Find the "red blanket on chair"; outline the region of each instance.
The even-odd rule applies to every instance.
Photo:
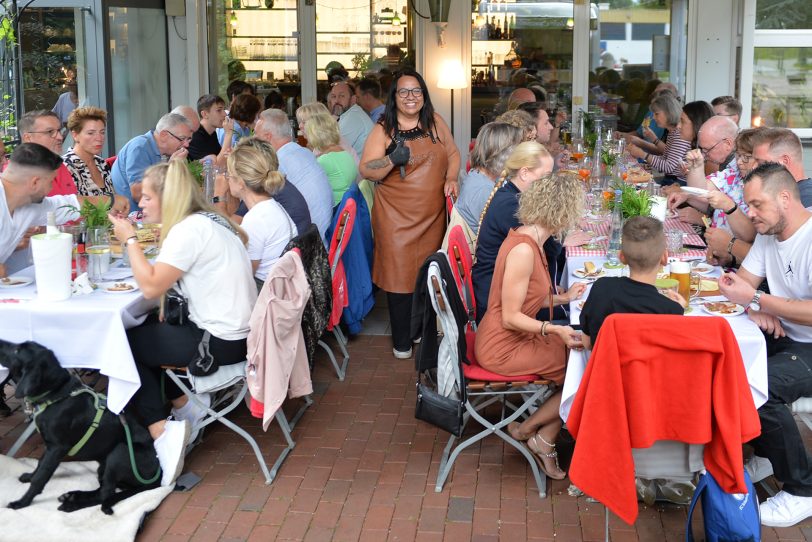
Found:
[[[721,317],[685,317],[681,316],[616,314],[608,317],[602,327],[567,421],[567,428],[577,440],[569,473],[571,481],[587,494],[599,500],[630,525],[638,513],[631,448],[647,448],[658,440],[672,440],[705,445],[704,464],[725,491],[731,493],[746,493],[741,445],[760,434],[760,424],[738,345],[728,323]]]

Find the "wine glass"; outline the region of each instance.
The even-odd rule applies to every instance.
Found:
[[[572,146],[572,151],[571,156],[572,160],[579,163],[583,160],[586,155],[586,149],[583,140],[574,140]]]

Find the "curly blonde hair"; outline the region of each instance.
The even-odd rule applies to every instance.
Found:
[[[521,193],[517,215],[521,223],[528,225],[538,225],[550,231],[553,236],[559,237],[567,230],[576,224],[583,214],[584,196],[583,183],[577,178],[571,175],[558,173],[543,178],[536,182],[528,189]]]
[[[531,114],[525,111],[516,109],[517,110],[511,110],[504,113],[495,119],[495,122],[505,123],[522,129],[524,133],[524,141],[531,141],[535,139],[536,135],[536,121]]]

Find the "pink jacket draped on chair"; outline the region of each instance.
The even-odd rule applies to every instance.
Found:
[[[267,430],[268,426],[287,395],[291,398],[300,397],[313,393],[312,384],[301,324],[302,313],[311,292],[300,257],[295,251],[288,251],[273,266],[260,293],[250,319],[250,330],[247,340],[248,359],[247,380],[252,399],[251,413],[258,417],[258,410],[263,419],[263,429]]]

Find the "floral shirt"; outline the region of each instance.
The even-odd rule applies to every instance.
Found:
[[[114,193],[114,189],[111,174],[111,168],[102,156],[94,156],[94,160],[95,166],[101,174],[104,181],[104,188],[100,188],[93,180],[87,164],[75,153],[72,148],[64,154],[62,158],[65,165],[72,176],[76,186],[77,192],[80,196],[99,196],[103,195],[112,196]]]
[[[748,209],[743,196],[743,183],[735,159],[730,161],[727,167],[715,173],[709,174],[706,178],[736,203],[743,213],[747,213]],[[718,227],[730,231],[727,216],[722,210],[715,209],[711,218],[711,227]]]

